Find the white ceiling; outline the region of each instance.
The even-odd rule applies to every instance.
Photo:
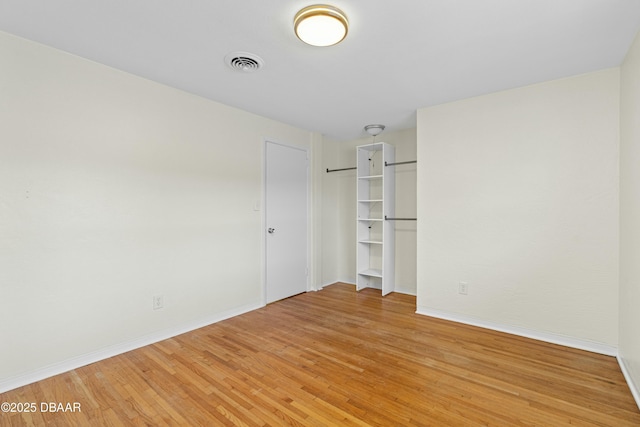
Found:
[[[363,125],[374,123],[386,124],[388,130],[398,130],[415,126],[415,109],[483,94],[620,65],[640,25],[640,0],[335,0],[330,3],[347,13],[351,25],[347,39],[337,46],[322,48],[308,46],[296,39],[291,27],[295,12],[315,1],[285,0],[0,0],[0,30],[61,49],[91,60],[298,127],[322,133],[339,140],[364,137]],[[224,56],[233,51],[248,51],[264,58],[265,67],[256,73],[235,72],[225,65]]]

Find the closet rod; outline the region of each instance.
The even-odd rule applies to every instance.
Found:
[[[384,219],[387,220],[400,220],[413,221],[417,221],[417,218],[404,218],[396,217],[398,218],[388,217],[385,215]]]
[[[385,166],[391,166],[405,164],[417,163],[417,160],[413,160],[411,161],[395,162],[389,163],[385,161]]]
[[[327,168],[326,171],[327,173],[340,171],[349,170],[354,170],[358,168],[356,167],[348,167],[350,168],[333,169],[331,170]]]
[[[385,161],[385,166],[393,166],[397,165],[408,164],[417,163],[417,160],[414,160],[410,161],[394,162],[390,163]],[[327,167],[326,171],[327,173],[341,171],[350,170],[354,170],[358,168],[356,167],[350,167],[348,168],[332,169],[328,169]]]

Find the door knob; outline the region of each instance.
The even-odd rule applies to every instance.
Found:
[[[272,234],[276,231],[275,230],[274,228],[268,228],[268,233]]]

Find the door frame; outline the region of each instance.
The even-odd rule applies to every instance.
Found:
[[[313,245],[312,198],[312,165],[311,152],[310,147],[281,142],[277,139],[268,137],[264,137],[262,143],[262,192],[261,203],[262,207],[261,224],[261,252],[262,276],[261,280],[262,284],[262,304],[264,307],[267,303],[267,235],[266,203],[267,191],[267,155],[266,157],[267,145],[270,143],[305,152],[307,160],[306,179],[307,183],[306,188],[306,214],[307,218],[306,231],[307,237],[306,260],[306,281],[305,286],[306,292],[313,291],[311,278],[313,269],[311,263],[313,253],[312,249]]]

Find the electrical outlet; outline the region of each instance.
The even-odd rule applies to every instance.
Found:
[[[153,297],[153,310],[155,310],[162,309],[164,305],[164,300],[162,295],[157,295]]]
[[[468,283],[466,282],[460,281],[458,287],[458,293],[462,295],[467,295],[468,293]]]

